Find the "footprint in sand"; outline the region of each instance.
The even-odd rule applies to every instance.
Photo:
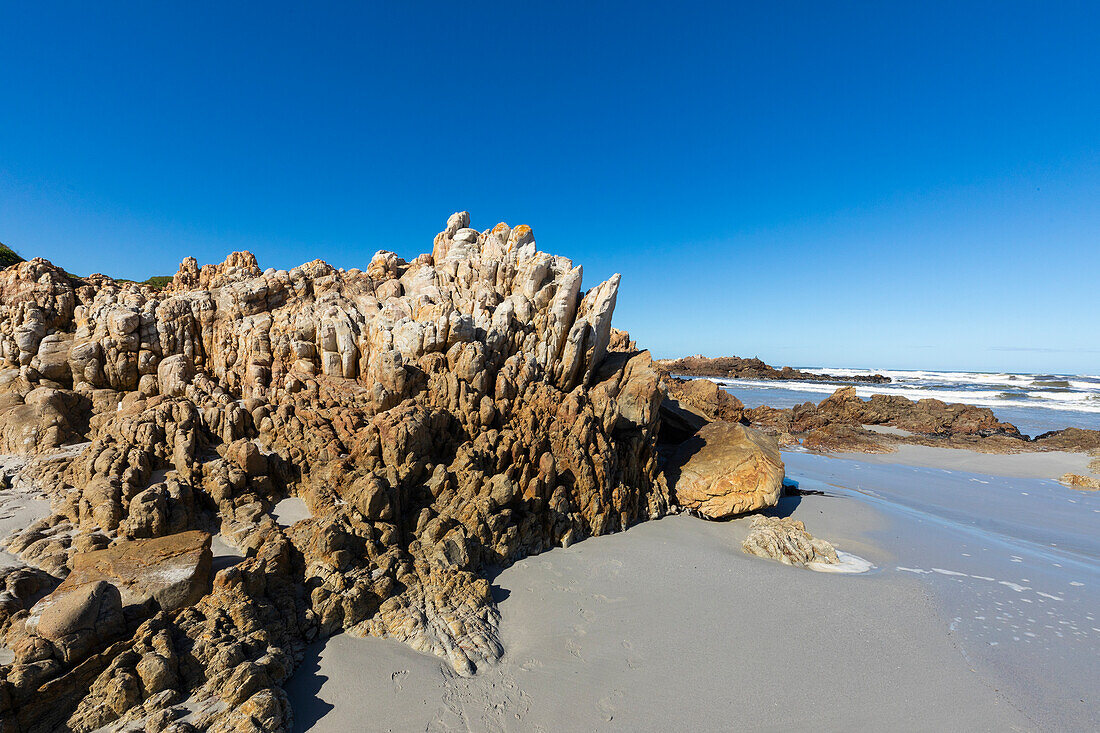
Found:
[[[596,704],[596,707],[608,722],[612,721],[614,715],[617,711],[616,705],[623,696],[622,692],[618,690],[613,690],[610,694],[599,699]]]
[[[596,617],[595,613],[587,609],[582,608],[579,612],[579,616],[586,621],[590,622],[594,621]]]
[[[391,673],[391,681],[394,687],[395,692],[399,692],[403,689],[402,678],[409,674],[409,670],[401,670]]]
[[[522,670],[529,671],[533,671],[541,668],[544,666],[542,662],[535,658],[530,658],[522,663],[520,666]]]
[[[642,658],[628,654],[626,661],[628,668],[633,669],[638,669],[643,666],[644,662]],[[633,642],[624,639],[621,643],[622,647],[628,652],[633,651]]]
[[[566,647],[570,654],[579,660],[581,660],[580,649],[579,645],[573,640],[569,639],[566,644]]]
[[[587,634],[586,627],[580,625],[572,625],[571,629],[575,635],[579,636],[583,636]]]
[[[539,564],[541,569],[547,572],[553,576],[559,578],[563,577],[563,573],[554,569],[553,563],[549,561],[541,561]]]

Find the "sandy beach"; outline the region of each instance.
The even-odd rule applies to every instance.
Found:
[[[295,709],[295,730],[351,730],[369,720],[371,730],[490,730],[513,731],[693,730],[876,729],[1056,730],[1094,728],[1100,720],[1090,681],[1100,643],[1098,608],[1100,499],[1032,476],[1043,475],[1051,455],[985,456],[957,450],[944,468],[904,465],[907,454],[855,458],[785,453],[788,475],[807,495],[786,497],[775,512],[804,520],[811,531],[872,562],[876,569],[862,575],[827,575],[746,556],[739,548],[750,521],[705,522],[685,514],[639,525],[622,534],[590,540],[522,561],[492,579],[500,607],[504,658],[470,679],[458,677],[437,660],[390,641],[337,636],[313,647],[287,687]],[[983,491],[1014,498],[994,514],[980,513]],[[974,495],[974,507],[950,502],[962,486]],[[961,472],[959,466],[986,468],[1002,474]],[[915,450],[927,465],[934,455]]]
[[[294,730],[503,731],[727,730],[850,729],[1085,730],[1100,724],[1100,709],[1091,694],[1091,673],[1100,650],[1100,494],[1067,489],[1052,478],[1068,471],[1087,473],[1088,455],[1056,452],[1001,455],[902,445],[895,454],[824,454],[784,451],[789,495],[767,513],[801,519],[814,534],[873,564],[871,572],[855,575],[818,573],[748,556],[740,548],[752,518],[710,523],[683,513],[532,557],[490,576],[500,613],[504,658],[464,679],[442,661],[394,641],[340,635],[312,645],[286,687],[294,709]],[[0,532],[5,536],[48,512],[48,503],[26,488],[2,493]],[[281,524],[309,517],[300,499],[286,499],[275,510]],[[240,561],[237,549],[215,536],[215,565],[219,569]]]

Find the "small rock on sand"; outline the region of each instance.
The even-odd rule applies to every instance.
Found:
[[[832,544],[824,540],[815,538],[806,530],[803,522],[787,517],[781,518],[762,516],[756,516],[752,521],[750,534],[743,543],[742,548],[746,553],[776,560],[788,565],[805,566],[810,563],[823,563],[834,564],[838,563],[837,551]]]
[[[1100,490],[1100,479],[1088,476],[1070,473],[1066,473],[1058,480],[1072,489],[1093,491]]]

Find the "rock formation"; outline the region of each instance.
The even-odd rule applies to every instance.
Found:
[[[679,406],[690,410],[699,414],[708,420],[723,420],[729,422],[741,422],[745,420],[745,408],[739,399],[720,387],[717,383],[704,378],[685,380],[671,377],[668,381],[668,396],[670,400],[675,400]]]
[[[889,383],[892,379],[880,374],[865,374],[840,376],[802,371],[788,366],[777,369],[757,358],[743,358],[734,356],[710,358],[698,355],[672,360],[659,360],[656,364],[663,370],[674,375],[705,377],[716,377],[730,379],[752,379],[812,381],[823,382]]]
[[[711,420],[722,419],[756,427],[773,436],[781,446],[801,446],[814,451],[882,453],[892,452],[899,443],[940,447],[963,448],[992,453],[1013,453],[1025,451],[1061,451],[1084,452],[1094,457],[1089,469],[1100,474],[1100,431],[1071,428],[1048,432],[1033,438],[1023,435],[1013,424],[1000,421],[989,408],[930,399],[912,401],[903,397],[875,394],[867,399],[859,398],[853,386],[841,387],[819,404],[808,402],[789,408],[774,408],[766,405],[748,409],[735,397],[708,379],[700,378],[687,380],[670,377],[668,381],[668,398],[661,405],[662,436],[677,444],[688,438]]]
[[[16,480],[39,487],[53,512],[14,535],[4,548],[27,564],[0,577],[0,631],[15,653],[14,663],[0,667],[0,732],[15,733],[61,730],[279,731],[290,726],[291,711],[281,687],[308,642],[338,632],[392,636],[444,657],[463,674],[500,655],[496,609],[481,570],[665,514],[670,500],[656,457],[658,414],[665,387],[649,356],[611,326],[620,277],[582,291],[580,265],[538,251],[529,226],[471,230],[468,213],[458,213],[435,239],[432,253],[409,261],[380,250],[363,270],[340,270],[318,260],[290,270],[261,270],[251,253],[234,253],[218,266],[186,259],[164,290],[100,276],[77,279],[39,258],[0,271],[0,439],[4,451],[30,457]],[[210,576],[210,534],[238,548],[245,559]],[[271,515],[276,501],[300,496],[313,515],[284,528]]]
[[[742,548],[744,552],[761,557],[773,559],[785,564],[803,567],[809,563],[823,563],[834,564],[838,563],[837,553],[832,544],[824,540],[815,538],[806,530],[803,522],[789,517],[773,517],[760,515],[753,518],[750,527],[750,533],[743,543]]]
[[[805,403],[789,410],[761,407],[746,411],[748,419],[753,423],[769,425],[785,432],[804,433],[830,425],[840,424],[858,427],[865,425],[883,425],[914,433],[929,435],[971,435],[983,437],[999,435],[1020,439],[1020,433],[1013,425],[998,421],[990,409],[955,403],[945,403],[936,399],[923,399],[915,402],[899,396],[875,394],[865,401],[859,398],[854,387],[841,387],[819,404]]]
[[[1012,452],[1045,447],[1027,439],[1012,424],[998,421],[991,409],[931,399],[912,401],[903,397],[876,394],[865,400],[858,397],[853,386],[840,388],[817,405],[811,402],[784,409],[763,406],[744,410],[742,421],[777,435],[781,445],[800,445],[811,450],[834,452],[852,451],[874,453],[891,452],[899,442],[948,447],[961,447],[994,452]],[[864,426],[882,426],[892,432],[874,432]]]

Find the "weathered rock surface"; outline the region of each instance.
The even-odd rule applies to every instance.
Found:
[[[889,453],[895,450],[892,443],[887,443],[882,434],[868,430],[860,426],[842,423],[833,423],[816,428],[805,434],[801,443],[804,448],[814,451],[833,452]]]
[[[45,387],[36,387],[24,393],[13,391],[0,394],[0,452],[7,454],[36,454],[71,441],[78,435],[80,416],[84,409],[81,397],[66,391]]]
[[[675,500],[679,505],[696,511],[709,519],[721,519],[775,505],[781,495],[784,475],[784,466],[774,439],[757,430],[734,423],[717,421],[708,424],[680,446],[667,469]]]
[[[867,400],[859,399],[853,386],[841,388],[817,405],[806,403],[787,410],[764,407],[746,411],[749,420],[755,424],[768,425],[789,433],[803,433],[830,425],[842,424],[857,427],[865,425],[884,425],[915,433],[927,435],[971,435],[983,437],[1002,435],[1014,438],[1021,437],[1014,425],[998,421],[990,409],[963,404],[947,403],[934,399],[923,399],[915,402],[899,396],[874,394]]]
[[[619,277],[582,291],[580,266],[537,250],[530,227],[499,225],[479,233],[464,212],[451,217],[428,254],[407,262],[390,251],[376,253],[365,270],[339,270],[317,260],[290,270],[261,270],[252,254],[235,253],[217,266],[186,259],[164,291],[95,275],[79,281],[39,258],[0,271],[0,436],[10,450],[34,455],[55,445],[76,444],[72,453],[28,464],[25,473],[50,497],[53,513],[16,534],[4,547],[27,563],[42,587],[0,597],[0,627],[15,643],[15,663],[0,668],[0,732],[167,728],[189,710],[187,726],[209,731],[279,731],[290,727],[291,711],[281,688],[308,642],[339,631],[391,636],[446,658],[463,674],[500,655],[496,609],[481,570],[664,514],[670,505],[656,454],[659,409],[666,389],[648,354],[611,326]],[[246,559],[204,580],[208,532],[235,544]],[[285,528],[274,521],[272,507],[288,496],[300,497],[312,515]],[[186,555],[187,581],[157,586],[150,576]],[[54,602],[42,637],[41,595],[53,590]]]
[[[824,540],[815,538],[806,530],[803,522],[789,517],[772,517],[760,515],[753,518],[748,536],[741,545],[744,552],[761,557],[773,559],[788,565],[803,566],[811,562],[833,564],[838,563],[837,553],[832,544]]]
[[[64,584],[32,608],[25,629],[33,637],[19,639],[13,646],[20,649],[34,643],[35,635],[52,644],[60,659],[69,663],[83,659],[90,650],[120,636],[125,629],[121,597],[117,587],[103,580],[94,580],[68,585]]]
[[[40,601],[40,605],[47,605],[55,598],[83,586],[105,581],[118,588],[122,606],[140,606],[154,601],[157,609],[172,612],[193,604],[209,590],[212,557],[210,534],[195,530],[151,539],[125,541],[102,550],[80,553],[73,556],[71,572],[53,593]]]
[[[815,451],[882,453],[893,452],[900,443],[967,449],[991,453],[1056,450],[1088,453],[1094,457],[1090,470],[1100,472],[1100,431],[1071,428],[1046,433],[1030,439],[1010,423],[998,421],[991,409],[930,399],[912,401],[899,396],[874,395],[865,400],[858,397],[853,386],[841,387],[818,405],[810,402],[784,409],[762,406],[746,410],[737,399],[707,379],[684,380],[669,378],[668,398],[662,405],[662,434],[677,442],[687,438],[711,419],[737,420],[774,435],[781,446],[799,445]],[[867,426],[888,428],[884,430],[870,430]]]
[[[1033,438],[1034,443],[1046,449],[1085,452],[1090,452],[1094,454],[1100,454],[1100,430],[1088,430],[1077,428],[1069,428],[1061,430],[1048,432]]]

